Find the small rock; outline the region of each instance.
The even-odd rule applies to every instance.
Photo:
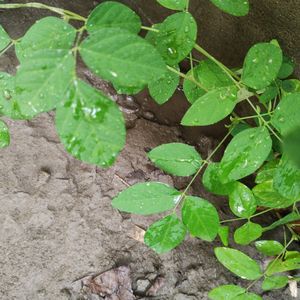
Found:
[[[149,288],[151,284],[151,282],[147,279],[138,279],[136,283],[136,288],[135,292],[138,294],[142,295],[146,293]]]

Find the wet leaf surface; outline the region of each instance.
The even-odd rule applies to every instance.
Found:
[[[211,0],[212,3],[225,12],[231,14],[235,16],[244,16],[248,14],[249,10],[249,4],[248,0]]]
[[[282,252],[284,248],[282,244],[277,241],[267,240],[263,240],[255,242],[255,246],[258,251],[268,256],[273,256],[278,255]]]
[[[243,245],[247,245],[259,238],[262,234],[263,233],[263,229],[259,224],[253,223],[249,221],[235,231],[234,235],[234,239],[237,244]]]
[[[175,10],[182,10],[186,9],[187,5],[187,0],[157,0],[158,3],[167,8]]]

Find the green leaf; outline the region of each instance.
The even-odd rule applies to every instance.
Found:
[[[248,218],[254,214],[256,210],[257,206],[257,203],[255,198],[252,192],[248,187],[243,184],[239,182],[236,182],[234,186],[229,195],[229,203],[231,211],[237,216],[239,217]]]
[[[252,128],[249,124],[243,123],[239,123],[235,125],[231,132],[231,135],[234,136],[235,136],[241,132],[247,129]]]
[[[73,86],[68,93],[68,97],[63,105],[58,107],[56,113],[56,127],[60,138],[67,151],[75,157],[85,162],[97,165],[101,167],[108,167],[114,162],[118,153],[123,147],[125,143],[125,129],[123,117],[117,105],[105,96],[99,91],[93,88],[82,81],[75,81]]]
[[[15,99],[15,77],[14,77],[7,73],[0,72],[0,114],[2,114],[12,119],[26,119],[26,117],[21,114],[18,103]]]
[[[8,35],[2,26],[0,24],[0,51],[7,47],[11,41],[10,37]]]
[[[290,252],[288,251],[284,257],[285,258],[275,259],[270,262],[266,270],[266,276],[270,276],[277,273],[281,273],[289,271],[298,270],[300,269],[300,254],[298,251],[294,251]]]
[[[213,205],[209,202],[201,198],[189,196],[185,198],[183,209],[182,207],[182,218],[183,222],[186,226],[191,234],[192,235],[206,241],[213,241],[216,237],[218,233],[219,227],[219,217],[217,211]]]
[[[149,92],[152,98],[159,104],[163,104],[169,100],[172,96],[176,90],[176,89],[179,84],[180,78],[177,74],[169,70],[161,77],[156,79],[148,84],[148,86]],[[179,66],[175,66],[176,69],[179,70]]]
[[[259,97],[260,102],[264,104],[267,104],[268,102],[273,100],[279,93],[279,87],[275,84],[271,84],[273,85],[268,86],[263,93]]]
[[[269,43],[260,43],[253,46],[249,51],[246,56],[244,64],[243,69],[242,79],[243,83],[252,88],[257,90],[262,89],[270,85],[272,81],[276,78],[280,69],[282,62],[282,52],[279,46]]]
[[[112,203],[113,207],[125,212],[137,214],[142,215],[147,215],[159,213],[169,210],[175,207],[178,202],[180,198],[180,193],[176,190],[168,185],[156,182],[148,182],[146,183],[140,183],[136,184],[121,192],[117,197],[113,199]]]
[[[248,14],[250,8],[248,0],[211,0],[212,3],[225,12],[235,16],[244,16]]]
[[[117,94],[134,95],[138,94],[141,91],[146,87],[143,86],[139,86],[141,87],[135,86],[130,87],[126,86],[121,86],[115,83],[113,83],[113,86],[117,93]]]
[[[1,120],[0,121],[0,148],[4,148],[8,146],[9,146],[10,142],[10,137],[9,130],[5,122]]]
[[[261,236],[263,232],[263,228],[258,224],[248,221],[247,223],[246,223],[241,227],[236,230],[234,234],[234,239],[237,244],[243,245],[247,245],[251,243],[253,241],[257,239]]]
[[[268,256],[275,256],[281,254],[284,249],[283,245],[277,241],[273,240],[259,240],[261,241],[256,241],[255,244],[256,249],[261,253],[262,253]]]
[[[214,90],[218,88],[232,85],[232,81],[224,71],[220,67],[210,60],[206,59],[208,60],[203,60],[195,67],[189,71],[186,75],[189,77],[193,77],[205,90],[202,89],[197,85],[190,80],[186,79],[184,81],[183,88],[185,95],[190,103],[194,104],[193,103],[206,93],[206,91]]]
[[[47,112],[55,108],[66,96],[67,91],[74,77],[75,67],[75,60],[70,50],[47,50],[41,50],[35,51],[27,55],[27,57],[18,70],[15,81],[15,92],[13,101],[17,103],[17,107],[21,114],[27,118],[31,118],[42,112]]]
[[[202,182],[204,186],[208,191],[213,193],[217,195],[228,195],[234,186],[234,182],[223,184],[220,179],[220,171],[219,164],[217,163],[210,163],[206,169],[204,173],[202,178]]]
[[[244,293],[246,294],[242,294],[231,299],[234,300],[263,300],[259,295],[252,293]]]
[[[160,32],[148,32],[146,39],[154,45],[165,60],[168,65],[175,65],[182,61],[191,51],[194,47],[197,35],[197,26],[196,22],[191,14],[187,12],[179,12],[168,17],[160,24],[155,27]]]
[[[271,120],[273,126],[283,135],[287,134],[294,129],[300,126],[300,120],[299,116],[300,106],[300,93],[291,93],[293,94],[288,94],[282,98],[279,104],[275,110]]]
[[[275,159],[268,162],[259,170],[255,179],[255,183],[259,184],[260,183],[264,183],[262,182],[273,180],[274,175],[276,170],[279,163],[279,159]]]
[[[288,284],[289,278],[286,276],[272,276],[270,277],[266,277],[263,282],[262,284],[262,288],[265,292],[266,291],[277,289],[280,289],[284,287]]]
[[[275,222],[269,226],[264,228],[264,231],[267,231],[275,229],[277,227],[284,225],[288,223],[291,223],[295,221],[299,221],[300,219],[300,215],[295,212],[293,212],[289,214]]]
[[[154,250],[159,254],[167,252],[178,246],[184,239],[186,234],[186,229],[179,219],[174,215],[170,215],[156,222],[149,227],[145,234],[144,240],[145,244]]]
[[[293,74],[295,66],[295,64],[292,59],[284,55],[283,58],[282,64],[278,74],[278,78],[283,79],[288,77]]]
[[[166,66],[156,49],[146,41],[140,37],[125,30],[114,28],[105,28],[98,30],[87,38],[80,46],[80,53],[84,61],[87,65],[96,75],[117,85],[128,88],[145,86],[156,78],[161,77],[166,71]]]
[[[278,193],[284,197],[290,199],[295,201],[293,202],[299,201],[300,197],[300,169],[296,167],[294,163],[285,157],[283,157],[275,173],[273,185],[274,189],[278,191]]]
[[[296,79],[292,79],[288,80],[284,80],[282,83],[282,91],[284,97],[286,94],[300,92],[300,81]]]
[[[21,63],[26,62],[28,56],[33,56],[31,53],[40,50],[69,50],[73,45],[76,35],[76,29],[63,20],[56,17],[47,17],[38,21],[28,30],[23,38],[16,45],[16,54],[18,58]],[[45,53],[44,58],[47,57],[47,53]]]
[[[274,188],[273,185],[273,181],[271,180],[272,181],[267,181],[260,184],[254,187],[252,191],[255,196],[257,200],[257,205],[260,206],[271,208],[285,208],[291,206],[295,201],[292,199],[288,199],[279,194]]]
[[[231,300],[235,297],[241,294],[243,294],[247,291],[243,288],[235,285],[222,285],[210,291],[208,295],[209,299],[214,300]]]
[[[283,151],[288,159],[296,165],[294,166],[300,168],[300,158],[299,154],[300,138],[300,126],[299,126],[290,131],[287,135],[284,136],[283,141]]]
[[[238,180],[247,176],[253,173],[260,167],[270,154],[272,147],[272,141],[270,135],[268,131],[265,127],[258,127],[256,128],[246,129],[238,134],[233,138],[229,144],[226,149],[223,157],[220,164],[221,174],[223,182],[228,182]]]
[[[148,155],[148,156],[154,164],[164,171],[173,175],[180,176],[189,176],[195,174],[198,170],[202,163],[201,157],[195,149],[194,147],[185,144],[179,143],[172,143],[168,144],[164,144],[153,149]]]
[[[136,34],[141,30],[141,21],[139,16],[132,10],[128,7],[120,3],[112,1],[108,1],[103,3],[102,3],[95,8],[91,13],[88,18],[87,23],[87,30],[91,33],[103,28],[115,28],[124,29]]]
[[[163,6],[170,9],[175,10],[185,10],[187,6],[187,0],[157,0],[158,3]]]
[[[230,86],[228,87],[224,87],[213,90],[207,93],[201,97],[191,106],[182,119],[181,124],[185,126],[203,126],[210,125],[222,120],[232,112],[237,103],[237,86]]]
[[[223,245],[227,247],[229,244],[229,227],[227,226],[220,226],[219,229],[218,234],[223,244]]]
[[[251,280],[255,280],[261,277],[262,273],[258,264],[258,263],[243,253],[235,249],[227,248],[223,247],[215,248],[215,254],[220,263],[229,270],[233,273],[240,277],[244,279]]]

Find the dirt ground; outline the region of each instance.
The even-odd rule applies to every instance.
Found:
[[[98,88],[105,90],[113,100],[118,102],[125,116],[128,131],[126,145],[113,168],[104,170],[80,162],[68,155],[59,141],[54,126],[53,113],[45,114],[31,121],[21,121],[15,122],[5,119],[9,125],[12,139],[10,147],[0,151],[0,300],[83,300],[127,300],[136,299],[179,300],[196,300],[207,299],[207,292],[214,287],[223,284],[236,283],[247,287],[247,282],[241,281],[226,270],[215,260],[212,247],[220,245],[219,240],[211,244],[188,237],[184,243],[172,252],[159,256],[140,242],[142,231],[160,216],[144,217],[120,213],[111,207],[111,199],[128,184],[152,180],[164,182],[183,190],[187,183],[187,179],[174,178],[163,173],[154,167],[146,157],[147,151],[163,143],[178,141],[182,141],[186,135],[171,120],[169,125],[162,125],[157,122],[153,111],[149,111],[149,98],[138,99],[139,105],[130,97],[114,95],[106,84],[93,78],[90,73],[81,70],[83,78]],[[224,202],[208,194],[197,182],[193,193],[211,200],[218,207],[222,218],[227,218]],[[215,142],[210,136],[201,135],[196,143],[199,150],[204,156]],[[293,300],[287,287],[285,290],[264,294],[264,300]],[[15,61],[13,56],[9,54],[0,60],[1,70],[14,71]],[[27,11],[19,21],[27,24],[31,12]],[[253,257],[260,259],[252,248],[242,248]],[[260,292],[259,284],[252,290]],[[17,23],[11,14],[12,23]]]

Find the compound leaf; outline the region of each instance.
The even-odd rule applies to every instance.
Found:
[[[187,5],[187,0],[157,0],[158,3],[163,6],[170,9],[175,10],[182,10],[186,9]]]
[[[108,1],[103,3],[102,3],[95,8],[91,13],[88,18],[87,23],[87,30],[91,33],[103,28],[116,28],[125,29],[135,34],[139,32],[141,28],[141,21],[139,16],[135,12],[125,5],[114,1]]]
[[[283,245],[277,241],[273,240],[261,240],[255,242],[255,246],[258,251],[268,256],[275,256],[281,254],[284,249]]]
[[[229,203],[231,210],[235,215],[239,217],[248,218],[254,214],[256,210],[257,206],[257,203],[255,198],[252,192],[248,187],[243,184],[239,182],[236,182],[233,187],[229,195]]]
[[[145,244],[154,250],[159,254],[167,252],[178,246],[184,239],[186,234],[186,229],[179,219],[174,215],[170,215],[156,222],[149,227],[145,234],[144,240]]]
[[[74,42],[76,35],[76,29],[72,26],[63,20],[56,17],[47,17],[38,21],[29,29],[21,40],[21,41],[16,44],[16,54],[20,62],[22,63],[26,61],[29,55],[31,56],[32,52],[40,50],[69,50],[72,46]],[[47,53],[45,53],[44,57],[47,58]]]
[[[9,130],[5,122],[1,120],[0,121],[0,148],[4,148],[8,146],[9,146],[10,142],[10,137]]]
[[[231,300],[235,297],[242,294],[246,293],[246,290],[243,288],[239,286],[233,285],[222,285],[210,291],[208,295],[209,299],[214,300]]]
[[[97,75],[106,80],[107,80],[120,87],[134,88],[139,87],[143,87],[157,78],[161,77],[166,71],[166,66],[161,57],[155,48],[142,38],[126,30],[117,28],[102,28],[91,34],[80,46],[80,53],[84,61],[91,70]]]
[[[229,86],[220,88],[210,91],[201,97],[191,106],[182,119],[181,124],[185,126],[203,126],[210,125],[222,120],[232,112],[237,103],[237,86]]]
[[[248,221],[247,223],[246,223],[235,231],[234,235],[234,239],[237,244],[243,245],[247,245],[251,243],[253,241],[257,239],[261,236],[263,232],[263,228],[258,224]]]
[[[184,81],[183,88],[185,95],[190,103],[194,104],[193,103],[206,93],[206,91],[214,90],[218,88],[232,85],[232,81],[224,71],[220,67],[210,60],[207,59],[200,62],[197,66],[190,70],[187,74],[188,77],[193,77],[204,89],[201,88],[190,80],[186,79]]]
[[[243,68],[242,79],[243,83],[252,88],[257,90],[262,89],[270,85],[273,80],[276,79],[282,63],[282,52],[279,46],[269,43],[260,43],[253,46],[249,51],[246,56]]]
[[[247,129],[241,132],[234,137],[229,144],[226,149],[223,157],[220,164],[221,173],[222,181],[227,182],[234,181],[245,177],[253,173],[260,167],[270,154],[272,147],[272,141],[270,135],[268,131],[265,127],[259,127]]]
[[[186,226],[191,234],[206,241],[213,241],[216,237],[218,233],[220,224],[219,221],[219,217],[216,208],[212,204],[205,200],[197,197],[187,196],[185,199],[183,208],[182,209],[182,218],[183,222]]]
[[[202,163],[201,157],[194,147],[181,143],[171,143],[169,144],[164,144],[153,149],[148,155],[152,162],[161,169],[173,175],[180,176],[189,176],[195,174],[198,170]]]
[[[56,127],[60,138],[67,151],[75,157],[85,162],[97,165],[101,167],[108,167],[114,162],[118,153],[123,147],[125,143],[125,129],[123,117],[117,105],[105,96],[99,91],[93,88],[82,81],[75,81],[73,86],[68,93],[68,96],[64,104],[58,107],[56,113]]]
[[[180,193],[176,190],[168,185],[157,182],[149,182],[145,183],[140,183],[136,184],[121,192],[112,202],[113,207],[125,212],[137,214],[142,215],[147,215],[159,213],[169,210],[175,207],[180,198]]]
[[[247,0],[211,0],[212,3],[225,12],[235,16],[244,16],[248,14],[250,8],[249,5],[249,1]]]
[[[191,51],[194,47],[197,35],[197,26],[196,22],[191,14],[187,12],[180,12],[167,17],[164,22],[154,27],[160,31],[158,32],[148,32],[146,39],[154,45],[165,60],[167,64],[172,66],[177,64],[185,58]]]
[[[233,273],[240,277],[244,279],[251,280],[255,280],[261,277],[262,273],[258,264],[258,263],[245,254],[238,250],[229,248],[221,247],[216,247],[215,250],[215,254],[220,263],[229,270]]]
[[[180,80],[180,76],[175,73],[169,70],[161,77],[156,79],[148,84],[148,86],[149,92],[152,98],[159,104],[163,104],[169,100],[175,92]],[[176,69],[179,70],[179,66],[175,66]]]

